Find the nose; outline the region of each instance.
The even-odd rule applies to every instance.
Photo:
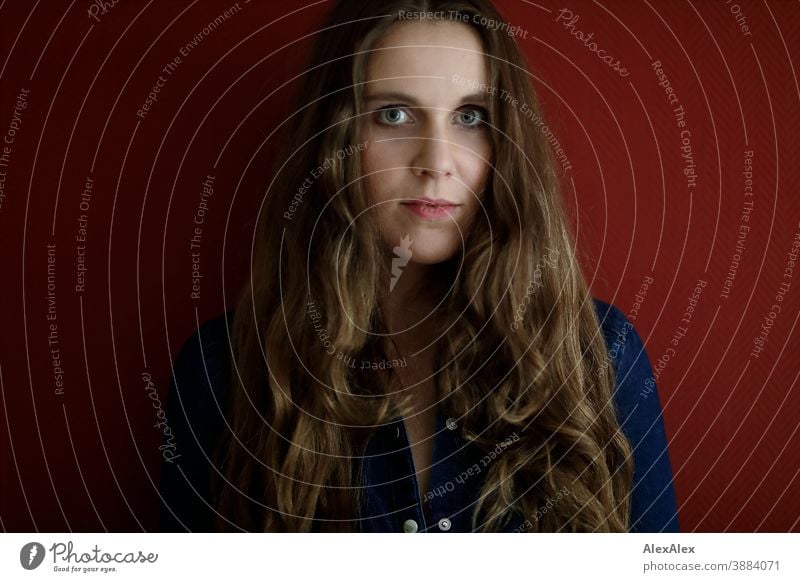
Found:
[[[431,127],[417,137],[417,149],[412,164],[412,171],[419,176],[427,176],[435,180],[440,179],[448,179],[452,177],[454,172],[454,148],[458,146],[452,142],[452,137],[445,131],[437,127]]]

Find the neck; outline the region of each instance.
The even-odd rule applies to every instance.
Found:
[[[444,298],[446,291],[443,287],[439,266],[414,263],[409,262],[403,269],[393,288],[389,291],[389,280],[382,282],[379,300],[391,342],[401,350],[413,352],[420,349],[434,339],[441,329],[436,307]]]

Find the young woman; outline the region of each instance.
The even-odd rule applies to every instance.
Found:
[[[675,499],[659,401],[641,339],[620,310],[588,295],[561,205],[551,146],[525,112],[540,113],[523,59],[508,26],[489,1],[348,1],[337,3],[317,37],[296,108],[284,122],[284,148],[259,217],[249,282],[234,312],[205,324],[185,345],[176,361],[167,410],[175,438],[174,457],[162,464],[163,529],[205,531],[518,531],[677,531]]]

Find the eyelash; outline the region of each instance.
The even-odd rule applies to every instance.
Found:
[[[464,106],[467,108],[458,110],[459,115],[463,111],[473,111],[478,112],[478,116],[480,117],[480,121],[473,125],[464,125],[465,129],[472,130],[481,129],[487,124],[488,113],[484,108],[476,106]],[[381,114],[386,111],[396,110],[403,111],[405,115],[410,116],[410,114],[406,111],[402,105],[392,104],[381,107],[374,111],[378,123],[386,127],[395,128],[404,124],[402,123],[388,123],[381,120]]]

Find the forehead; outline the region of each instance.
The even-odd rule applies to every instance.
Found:
[[[482,83],[487,81],[487,61],[479,34],[467,24],[447,21],[424,20],[420,21],[401,21],[393,24],[368,57],[367,70],[367,91],[391,88],[399,88],[424,92],[425,87],[435,88],[438,84],[453,92],[457,86],[452,81],[455,75]],[[470,91],[463,87],[457,91]]]

